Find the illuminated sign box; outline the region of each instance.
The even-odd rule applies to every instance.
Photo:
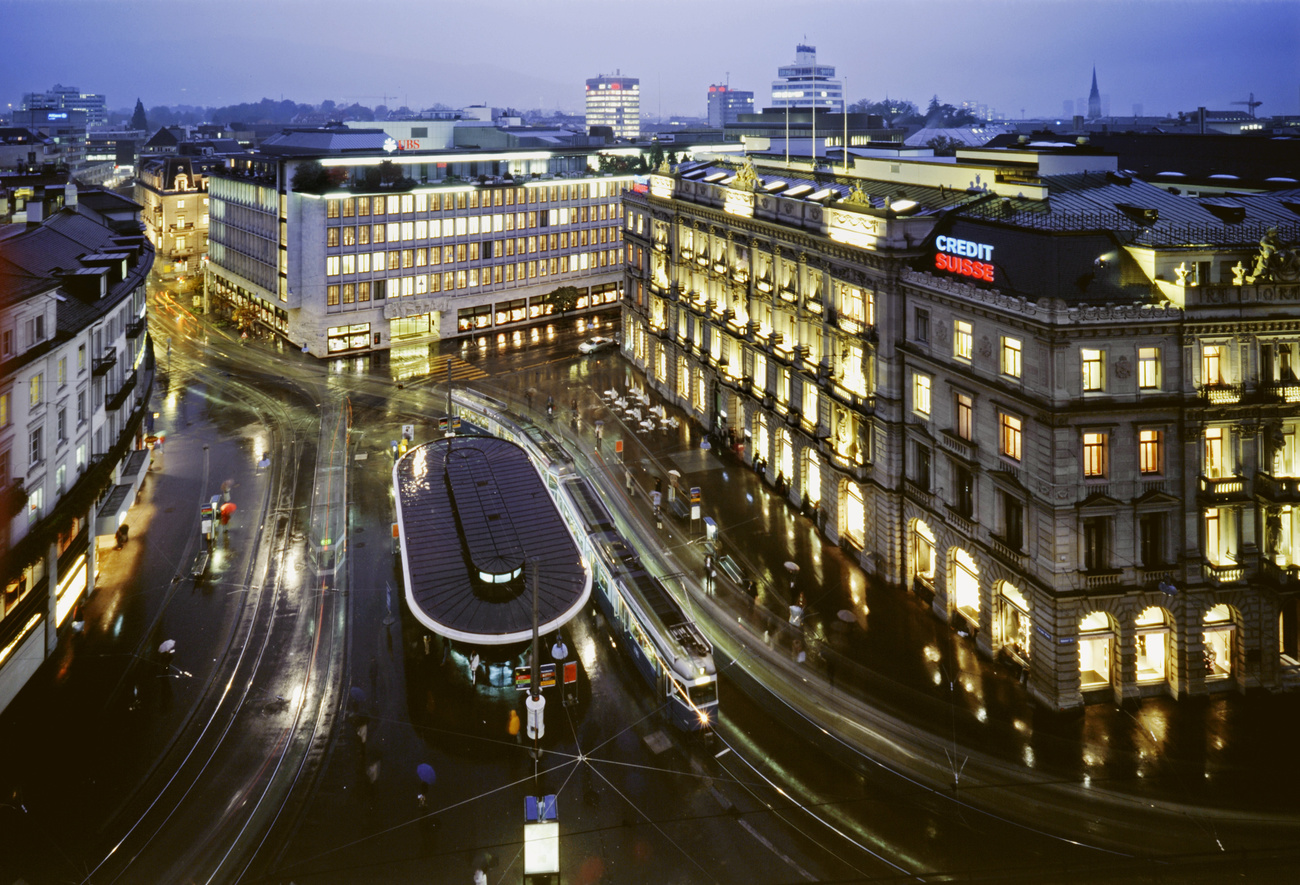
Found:
[[[954,273],[990,283],[994,282],[994,266],[992,262],[993,246],[972,241],[945,236],[938,236],[936,242],[935,268],[939,270]]]

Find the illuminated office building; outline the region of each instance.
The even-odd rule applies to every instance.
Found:
[[[1281,244],[1300,241],[1296,191],[1197,201],[1119,173],[1116,160],[1087,145],[958,150],[955,162],[883,157],[857,159],[846,173],[773,158],[694,162],[652,173],[648,193],[626,193],[623,350],[656,389],[735,446],[870,574],[920,597],[976,651],[1024,674],[1030,693],[1054,709],[1161,694],[1176,696],[1300,685],[1300,276]]]
[[[750,114],[754,112],[754,95],[752,91],[733,90],[727,85],[714,84],[709,86],[707,115],[709,128],[719,128],[738,122],[741,114]]]
[[[640,135],[640,101],[639,78],[618,75],[610,77],[602,76],[586,80],[586,125],[589,131],[594,126],[606,126],[611,128],[615,137],[619,139],[636,140]]]
[[[546,296],[563,286],[577,288],[579,313],[618,303],[622,289],[620,195],[633,178],[592,172],[595,156],[588,148],[495,151],[413,150],[379,129],[291,130],[264,142],[258,154],[232,158],[210,174],[208,296],[257,307],[263,325],[316,356],[357,354],[463,336],[512,336],[552,315]],[[300,170],[316,172],[309,181]]]
[[[796,48],[796,58],[794,63],[778,67],[778,78],[772,82],[772,107],[787,109],[807,108],[843,110],[843,82],[835,78],[835,66],[817,64],[815,46],[800,43]]]

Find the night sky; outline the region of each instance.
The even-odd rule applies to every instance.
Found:
[[[581,111],[584,79],[617,70],[642,79],[643,113],[704,115],[707,86],[718,81],[755,92],[755,105],[767,106],[777,66],[793,61],[796,42],[815,44],[819,62],[836,66],[851,99],[905,98],[923,106],[936,94],[945,103],[980,102],[1011,118],[1061,116],[1064,101],[1086,99],[1094,63],[1111,115],[1130,115],[1138,103],[1148,116],[1204,107],[1227,110],[1254,92],[1260,115],[1300,114],[1300,2],[1049,0],[936,0],[689,0],[497,0],[405,2],[386,0],[231,0],[203,4],[156,0],[0,0],[5,49],[0,55],[0,101],[18,107],[22,94],[60,83],[107,94],[110,108],[183,104],[218,106],[268,98],[413,107],[479,104]]]

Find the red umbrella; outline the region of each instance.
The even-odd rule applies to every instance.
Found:
[[[228,502],[223,504],[220,511],[222,515],[227,517],[235,512],[237,506],[232,502]]]

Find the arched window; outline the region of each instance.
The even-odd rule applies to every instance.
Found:
[[[1232,673],[1235,626],[1231,609],[1225,604],[1218,604],[1205,612],[1203,619],[1203,650],[1205,673],[1206,679],[1227,679]]]
[[[974,559],[963,549],[957,548],[955,552],[953,573],[951,577],[954,607],[970,621],[972,627],[979,626],[980,593],[978,567]]]
[[[1030,634],[1031,626],[1029,602],[1016,586],[1003,580],[999,585],[999,591],[997,595],[997,634],[995,638],[1003,648],[1023,663],[1028,663],[1030,656]]]
[[[861,487],[857,483],[849,482],[846,485],[844,535],[857,547],[862,548],[864,544],[865,516],[865,504]]]
[[[924,581],[932,590],[935,573],[935,537],[933,532],[924,520],[917,520],[914,529],[914,560],[913,567],[915,575]]]
[[[1164,609],[1157,607],[1151,607],[1144,610],[1135,621],[1137,646],[1137,682],[1142,683],[1156,683],[1166,681],[1168,677],[1169,651],[1169,638],[1170,634],[1168,613]]]
[[[1092,689],[1104,687],[1110,684],[1112,663],[1114,656],[1115,631],[1107,614],[1100,611],[1093,611],[1083,618],[1079,628],[1080,677],[1082,689]]]

